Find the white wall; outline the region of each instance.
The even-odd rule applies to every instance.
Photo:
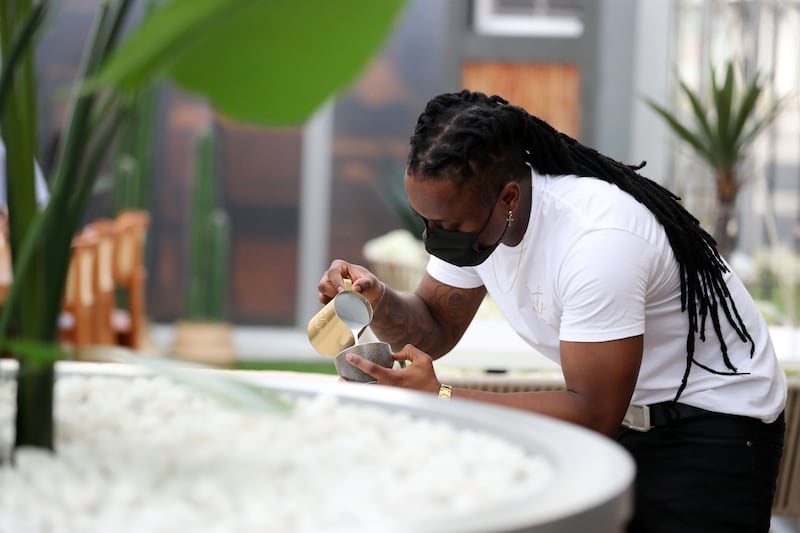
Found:
[[[672,17],[674,0],[637,0],[637,12],[635,24],[633,86],[631,105],[631,130],[628,160],[632,162],[647,161],[643,174],[660,183],[666,183],[669,171],[668,162],[669,133],[662,119],[653,112],[644,102],[642,97],[646,96],[662,104],[667,104],[669,95],[669,76],[673,69],[670,63],[670,36],[673,25]]]

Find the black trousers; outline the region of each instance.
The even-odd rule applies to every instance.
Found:
[[[673,422],[642,433],[623,427],[617,435],[617,441],[633,455],[637,468],[634,489],[634,516],[627,529],[627,533],[686,533],[769,532],[771,512],[784,441],[785,425],[783,413],[774,423],[765,424],[759,420],[747,417],[709,413]]]

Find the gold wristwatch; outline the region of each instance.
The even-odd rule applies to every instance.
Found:
[[[453,389],[451,385],[441,384],[438,394],[438,398],[448,400],[451,398]]]

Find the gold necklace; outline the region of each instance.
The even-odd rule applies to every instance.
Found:
[[[492,256],[492,268],[494,277],[498,290],[503,294],[508,294],[514,287],[516,283],[525,249],[526,243],[524,234],[523,236],[523,241],[519,251],[519,255],[511,285],[506,289],[502,288],[497,276],[495,262],[496,264],[494,253]],[[510,225],[513,220],[513,212],[509,209],[507,220]]]
[[[522,242],[514,274],[511,284],[507,289],[503,289],[500,284],[496,271],[495,258],[493,254],[492,259],[492,269],[496,285],[499,291],[503,294],[508,294],[514,287],[518,278],[520,267],[525,251],[526,242],[525,238],[530,225],[530,217],[532,216],[533,204],[534,201],[533,194],[534,185],[532,176],[531,181],[531,191],[528,216],[529,218],[528,227],[522,237]],[[507,216],[507,222],[509,225],[514,222],[513,213],[514,212],[509,209]]]

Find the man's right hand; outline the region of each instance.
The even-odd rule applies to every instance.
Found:
[[[374,274],[364,267],[337,259],[332,262],[329,268],[323,275],[318,286],[320,303],[326,304],[339,293],[345,290],[344,278],[349,279],[352,283],[352,290],[361,294],[368,299],[374,308],[378,306],[387,288]]]

